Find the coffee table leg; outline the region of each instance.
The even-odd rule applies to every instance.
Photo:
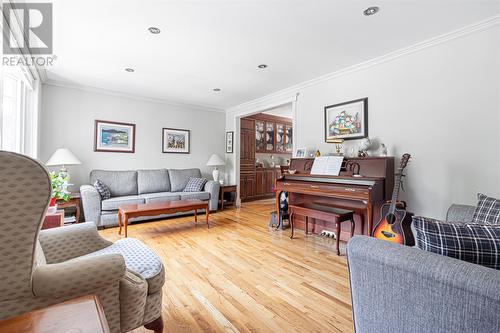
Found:
[[[118,218],[119,230],[118,234],[119,232],[119,235],[121,235],[122,229],[122,213],[120,209],[118,212]]]
[[[207,228],[209,228],[209,209],[208,204],[205,209],[206,213],[206,218]]]
[[[126,239],[128,235],[127,231],[128,221],[128,215],[126,214],[124,214],[124,231],[125,237]]]
[[[194,211],[195,225],[197,222],[197,209],[195,209]]]

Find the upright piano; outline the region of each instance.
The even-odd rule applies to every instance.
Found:
[[[276,198],[277,210],[279,213],[279,194],[283,191],[288,192],[289,204],[313,203],[337,207],[354,211],[356,222],[356,234],[372,235],[374,212],[378,212],[382,203],[390,199],[394,183],[394,157],[366,157],[362,158],[344,158],[343,166],[339,176],[310,175],[310,172],[315,158],[291,158],[290,169],[297,170],[295,174],[285,174],[280,178],[276,180]],[[325,229],[334,229],[335,225],[328,221],[315,221],[313,231],[318,233]],[[305,229],[305,223],[298,217],[294,223],[299,228]],[[342,230],[340,239],[345,240],[349,238],[349,230]],[[360,166],[353,171],[358,176],[354,176],[352,171],[345,169],[350,165]]]

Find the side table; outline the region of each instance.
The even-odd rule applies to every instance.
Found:
[[[93,333],[109,333],[110,331],[102,306],[96,295],[89,295],[70,300],[65,302],[29,312],[18,316],[0,320],[0,333],[22,332],[26,333],[49,332],[59,333],[68,332]]]
[[[54,213],[50,214],[47,213],[44,219],[41,229],[48,229],[58,227],[62,227],[64,224],[64,210],[56,210]]]
[[[71,208],[71,207],[75,208],[75,223],[79,223],[80,221],[80,205],[81,197],[79,192],[73,192],[75,193],[71,193],[69,201],[59,200],[57,202],[58,209]]]
[[[221,209],[222,210],[224,209],[225,193],[229,193],[232,198],[230,202],[229,200],[226,204],[233,205],[235,204],[237,192],[237,185],[220,185],[219,197]]]

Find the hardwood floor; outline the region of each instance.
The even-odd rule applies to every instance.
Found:
[[[347,266],[344,246],[341,246],[342,257],[335,254],[335,240],[308,235],[298,230],[295,239],[289,240],[290,229],[277,231],[268,229],[269,213],[274,210],[274,200],[243,203],[242,209],[229,209],[210,215],[210,230],[200,221],[195,228],[193,216],[129,225],[129,237],[139,238],[150,247],[161,257],[166,270],[166,282],[163,288],[163,315],[166,332],[349,332],[353,332]],[[118,240],[117,228],[101,230],[101,234],[109,240]],[[133,332],[152,332],[142,328]]]

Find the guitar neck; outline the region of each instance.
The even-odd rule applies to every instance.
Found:
[[[396,205],[399,195],[399,193],[401,185],[402,174],[400,173],[396,175],[395,184],[391,200],[391,202],[389,210],[392,213],[394,213],[396,209]]]

